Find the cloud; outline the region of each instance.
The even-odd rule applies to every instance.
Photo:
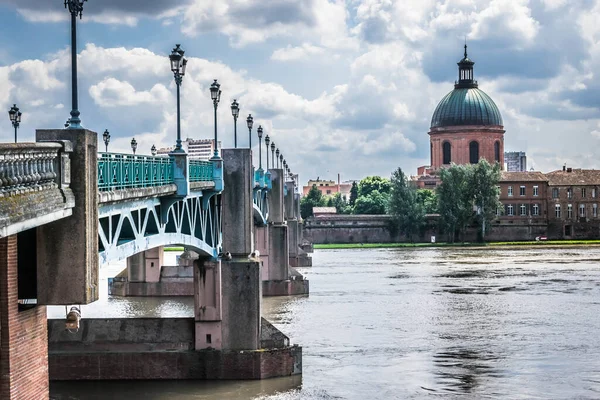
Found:
[[[271,59],[277,61],[295,61],[306,60],[310,59],[314,60],[325,53],[325,49],[321,47],[311,45],[307,43],[305,43],[300,46],[293,47],[289,45],[285,48],[278,49],[273,52]]]

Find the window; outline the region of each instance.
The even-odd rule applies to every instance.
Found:
[[[567,191],[567,198],[571,199],[573,196],[573,190],[572,188],[568,188]]]
[[[572,204],[568,204],[567,207],[567,217],[568,219],[572,219]]]
[[[514,215],[514,211],[513,206],[512,204],[508,204],[507,206],[506,213],[507,215],[512,216]]]
[[[446,142],[448,141],[444,142],[442,146],[443,148],[443,164],[450,164],[451,162],[451,146],[450,142]]]
[[[327,189],[329,190],[326,190],[327,195],[330,195],[331,194],[331,190]]]
[[[581,188],[581,197],[584,198],[586,197],[586,188]]]
[[[538,196],[539,194],[539,187],[537,186],[533,186],[533,196]]]
[[[596,198],[597,196],[597,190],[596,188],[592,188],[591,196],[592,198]]]
[[[579,207],[579,216],[581,217],[585,217],[585,210],[586,212],[585,208],[585,204],[580,204]]]
[[[479,161],[479,146],[478,142],[474,141],[473,141],[469,143],[469,155],[470,163],[473,164],[477,164]]]
[[[526,191],[525,186],[520,186],[520,196],[525,196]]]
[[[513,188],[512,186],[508,186],[507,191],[508,196],[513,196]]]
[[[527,205],[525,204],[521,204],[520,207],[520,215],[522,216],[526,216],[527,214]]]
[[[555,217],[557,218],[561,218],[561,206],[560,204],[556,204],[555,207]]]
[[[535,216],[539,216],[539,205],[537,204],[533,204],[532,209],[532,215]]]
[[[598,215],[598,208],[596,203],[592,204],[592,207],[593,217],[597,217]]]
[[[557,188],[553,188],[552,191],[552,198],[556,199],[559,198],[559,189]]]
[[[494,144],[494,153],[495,161],[499,163],[500,161],[500,142],[498,141],[497,140]]]

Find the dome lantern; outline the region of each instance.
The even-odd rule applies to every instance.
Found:
[[[455,88],[477,88],[478,86],[477,81],[474,80],[473,67],[475,63],[468,58],[467,51],[467,46],[465,42],[464,49],[464,58],[456,64],[459,66],[459,79],[457,83],[455,83]]]

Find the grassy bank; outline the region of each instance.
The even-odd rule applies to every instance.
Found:
[[[182,252],[184,251],[184,247],[164,247],[164,249],[162,249],[166,252]]]
[[[346,244],[314,244],[314,249],[345,249],[368,248],[408,248],[431,247],[484,247],[539,246],[553,246],[557,247],[564,246],[581,245],[585,246],[596,245],[600,245],[600,240],[553,240],[549,241],[533,241],[511,242],[497,242],[475,243],[393,243],[366,243],[362,244],[358,243]]]

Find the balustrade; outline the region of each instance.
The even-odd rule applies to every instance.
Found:
[[[213,167],[212,163],[208,161],[194,160],[189,160],[189,182],[209,181],[213,181]]]
[[[98,191],[109,191],[136,188],[141,188],[166,185],[174,183],[173,174],[173,167],[172,160],[168,157],[138,155],[111,153],[104,153],[99,154],[98,165]]]
[[[41,143],[0,144],[0,197],[10,196],[35,191],[57,188],[62,183],[70,183],[70,172],[68,155],[61,159],[60,151],[64,148],[62,143]],[[61,170],[64,176],[61,177]]]

